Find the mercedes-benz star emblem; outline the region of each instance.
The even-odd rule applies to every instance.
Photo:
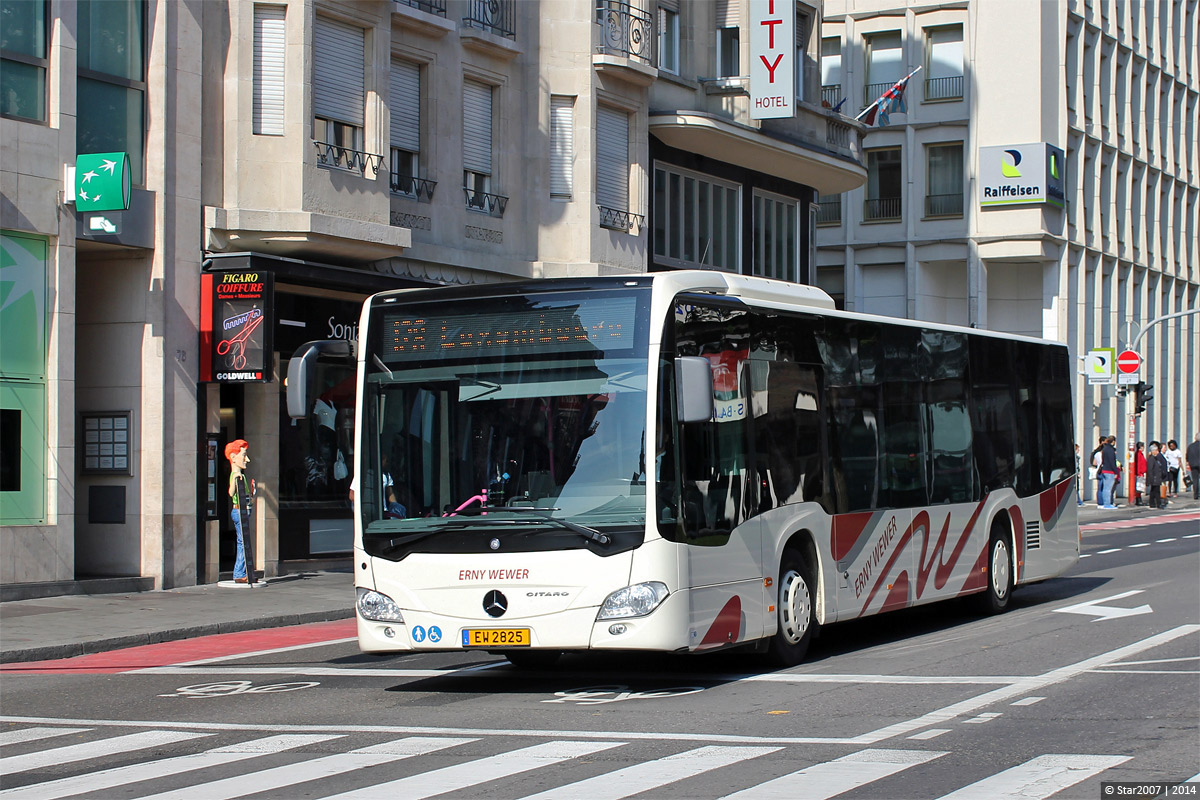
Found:
[[[494,550],[498,550],[500,547],[500,541],[498,538],[494,538],[489,542],[490,549]]]
[[[507,611],[507,599],[504,594],[497,590],[492,590],[486,594],[482,604],[484,609],[491,617],[500,617]]]

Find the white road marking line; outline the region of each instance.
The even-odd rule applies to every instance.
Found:
[[[1170,538],[1167,538],[1156,540],[1156,543],[1169,543],[1178,540],[1174,537]]]
[[[2,791],[0,795],[5,800],[49,800],[84,793],[89,793],[146,780],[165,777],[210,767],[228,764],[340,737],[335,735],[281,735],[256,740],[233,746],[218,748],[203,752],[123,766]]]
[[[908,739],[915,740],[928,740],[952,731],[951,729],[945,728],[934,728],[908,737]]]
[[[1075,754],[1052,754],[1040,756],[967,786],[944,796],[939,800],[1029,800],[1048,797],[1105,770],[1131,760],[1129,756],[1083,755]]]
[[[0,733],[0,746],[40,740],[63,735],[86,732],[91,729],[86,728],[30,727]]]
[[[1141,543],[1136,543],[1127,546],[1131,549],[1135,548],[1148,547],[1153,543],[1146,542]]]
[[[1092,556],[1092,554],[1080,554],[1079,559],[1088,558]]]
[[[1123,548],[1112,548],[1101,551],[1099,550],[1097,554],[1107,554],[1119,552]]]
[[[310,781],[318,780],[351,771],[377,766],[412,757],[423,755],[478,740],[422,737],[413,737],[338,754],[329,755],[209,782],[139,798],[137,800],[225,800],[259,792],[273,791],[277,795],[282,788]]]
[[[0,759],[0,774],[11,774],[40,768],[51,765],[57,765],[154,747],[212,735],[211,733],[195,733],[173,730],[150,730],[78,744],[48,749],[17,756]]]
[[[744,747],[708,746],[641,763],[529,796],[522,800],[574,800],[585,797],[589,800],[617,800],[654,789],[725,766],[778,751],[779,747]]]
[[[371,677],[388,677],[415,678],[446,677],[463,671],[454,669],[397,669],[308,666],[258,667],[173,665],[167,666],[146,668],[124,674],[157,675],[170,674],[254,675],[331,676],[352,677],[356,676]]]
[[[1188,539],[1191,539],[1200,538],[1200,534],[1193,534],[1189,535],[1186,535],[1180,538]]]
[[[549,766],[566,760],[617,747],[623,743],[609,743],[552,741],[419,774],[327,797],[324,800],[416,800],[440,794],[453,792],[537,768]]]
[[[908,735],[979,711],[992,705],[1030,694],[1183,637],[1200,632],[1200,625],[1188,623],[1130,644],[1039,675],[1012,678],[1012,684],[996,688],[917,717],[852,737],[795,737],[738,735],[715,732],[603,731],[468,728],[382,725],[286,725],[239,723],[54,718],[0,715],[0,722],[46,725],[52,724],[100,727],[131,727],[170,728],[183,730],[363,733],[390,735],[436,735],[481,737],[500,736],[521,736],[554,739],[608,740],[654,740],[671,739],[691,742],[761,745],[817,744],[874,744],[885,739]]]
[[[824,800],[947,754],[942,751],[924,751],[868,749],[827,762],[823,762],[727,796],[724,800],[793,800],[798,797],[807,800]]]
[[[1009,704],[1015,706],[1026,706],[1035,704],[1047,698],[1043,696],[1030,696]]]
[[[987,712],[969,719],[963,720],[963,724],[982,724],[990,721],[1002,715],[998,712]]]
[[[1185,656],[1172,658],[1125,661],[1116,666],[1136,666],[1156,664],[1175,663],[1187,661],[1200,661],[1200,656]]]

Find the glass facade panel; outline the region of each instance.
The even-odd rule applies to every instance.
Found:
[[[86,102],[79,104],[77,112],[77,146],[80,153],[129,152],[132,183],[139,185],[143,183],[144,141],[144,94],[141,90],[81,77],[77,79],[79,95],[88,98]]]
[[[145,40],[143,4],[138,0],[107,0],[103,2],[86,2],[78,4],[78,68],[132,81],[144,81],[144,59],[143,44]]]

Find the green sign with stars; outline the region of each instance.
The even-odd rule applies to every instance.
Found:
[[[76,159],[75,188],[75,202],[77,212],[128,210],[130,204],[131,188],[131,175],[128,154],[124,152],[78,155]]]

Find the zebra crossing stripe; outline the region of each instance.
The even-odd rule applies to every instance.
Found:
[[[66,728],[33,727],[8,731],[0,733],[0,746],[36,741],[63,735],[87,732],[90,728]]]
[[[341,737],[336,735],[278,735],[251,741],[236,746],[216,748],[208,751],[124,766],[76,776],[0,791],[2,800],[49,800],[121,786],[138,782],[236,762]]]
[[[9,775],[53,765],[59,765],[94,758],[139,750],[214,735],[209,733],[195,733],[179,731],[150,730],[121,736],[45,750],[0,759],[0,774]]]
[[[727,796],[721,800],[793,800],[801,797],[807,800],[824,800],[945,755],[947,751],[865,749],[828,762],[823,762]]]
[[[554,741],[459,764],[324,798],[323,800],[417,800],[435,795],[456,791],[530,770],[624,745],[620,742]]]
[[[225,800],[259,792],[273,790],[330,777],[354,770],[363,769],[433,752],[478,740],[449,738],[412,737],[339,754],[330,755],[241,775],[139,798],[137,800]]]
[[[1130,760],[1128,756],[1087,755],[1071,754],[1049,754],[1040,756],[964,787],[944,796],[938,800],[1027,800],[1034,797],[1041,798],[1049,797],[1096,774]]]
[[[590,800],[617,800],[654,789],[725,766],[778,751],[780,747],[752,747],[706,746],[652,761],[638,764],[529,796],[522,800],[575,800],[584,796]]]

